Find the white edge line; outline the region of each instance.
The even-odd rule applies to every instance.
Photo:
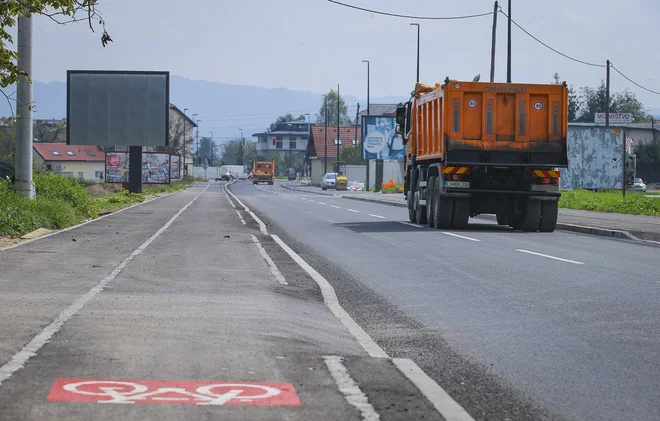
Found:
[[[205,192],[209,188],[209,184],[159,229],[128,256],[95,286],[86,293],[80,297],[58,315],[56,319],[47,326],[29,342],[5,364],[0,367],[0,386],[7,380],[17,371],[23,368],[30,358],[37,355],[37,353],[51,337],[57,333],[67,321],[82,309],[84,305],[105,289],[108,284],[118,276],[127,265],[139,255],[166,230],[171,226],[173,222]]]
[[[420,391],[433,405],[447,421],[475,421],[450,395],[410,359],[394,358],[392,362]]]
[[[154,201],[174,194],[184,192],[186,189],[169,193],[150,199],[144,201],[116,211],[99,217],[94,219],[91,219],[82,223],[38,237],[21,242],[4,248],[0,248],[0,252],[6,251],[12,249],[28,244],[32,242],[70,231],[83,226],[103,219],[120,213],[128,210]],[[187,188],[196,187],[193,185]]]
[[[408,222],[402,221],[396,221],[398,222],[405,225],[410,226],[417,228],[422,228],[422,225],[420,225]]]
[[[386,219],[386,217],[374,214],[368,214],[368,215],[373,217],[382,219]]]
[[[528,254],[534,255],[551,259],[565,262],[575,264],[582,265],[585,263],[562,258],[549,255],[535,252],[522,249],[516,249],[516,251]]]
[[[330,310],[357,340],[359,343],[371,357],[378,358],[389,358],[386,353],[355,321],[343,308],[339,302],[334,289],[330,283],[276,235],[270,235],[294,261],[309,274],[318,285],[321,290],[324,301]]]
[[[236,206],[231,199],[227,193],[227,192],[224,188],[224,184],[223,187],[223,191],[226,197],[233,208],[236,209]]]
[[[453,233],[447,232],[443,232],[443,234],[459,238],[476,242],[480,242],[481,240],[465,236],[460,235]]]
[[[362,420],[367,421],[376,421],[380,420],[380,416],[368,400],[368,398],[362,391],[359,386],[350,375],[343,363],[343,358],[339,356],[323,356],[324,361],[338,388],[344,396],[347,402],[359,410],[362,416]]]
[[[230,184],[232,184],[230,183],[223,186],[223,187],[242,207],[243,205],[244,210],[249,213],[254,220],[259,224],[260,230],[264,235],[268,235],[267,229],[265,223],[259,218],[242,202],[227,188],[225,187]]]
[[[236,212],[240,219],[243,225],[246,225],[246,223],[242,216],[238,210],[234,211]]]
[[[273,275],[276,279],[281,285],[289,285],[285,278],[280,271],[274,262],[267,253],[257,238],[257,237],[252,234],[250,234],[253,242],[258,249],[261,255],[267,263]]]

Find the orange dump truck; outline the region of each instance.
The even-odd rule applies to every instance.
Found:
[[[257,161],[255,156],[253,160],[253,176],[252,178],[253,184],[257,184],[261,182],[267,182],[270,186],[274,184],[275,158],[271,161]]]
[[[462,82],[446,79],[443,85],[428,86],[418,83],[409,102],[399,105],[396,117],[399,131],[403,136],[407,149],[404,193],[407,199],[410,221],[439,228],[463,228],[467,226],[469,217],[481,214],[496,214],[499,225],[508,225],[517,230],[551,232],[555,230],[558,210],[560,169],[568,166],[567,149],[568,120],[567,116],[568,90],[566,84],[551,85]]]

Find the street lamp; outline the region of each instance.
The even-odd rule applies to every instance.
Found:
[[[199,154],[199,123],[202,121],[198,119],[197,121],[196,119],[197,130],[196,149],[196,154],[198,162],[200,161]]]
[[[311,137],[311,117],[309,113],[305,113],[304,116],[305,114],[308,118],[308,135],[307,144],[308,144]],[[306,168],[306,163],[304,162],[303,163],[303,164]],[[306,170],[302,172],[306,173],[307,168],[304,169]],[[303,159],[304,160],[304,156]]]
[[[370,114],[370,64],[369,60],[362,60],[363,63],[367,63],[367,116],[371,115]]]
[[[213,157],[213,138],[214,136],[212,131],[209,132],[211,136],[211,141],[209,142],[209,146],[211,150],[211,162],[209,163],[212,167]]]
[[[416,79],[419,84],[420,76],[419,78],[420,68],[420,24],[416,23],[412,23],[409,25],[413,26],[417,26],[417,77]]]
[[[293,167],[292,162],[292,125],[291,123],[287,123],[287,125],[289,129],[289,154],[289,169]]]
[[[187,138],[186,123],[187,117],[186,112],[190,110],[186,108],[184,108],[183,130],[183,150],[182,152],[183,158],[184,176],[187,176],[186,155],[186,136]]]
[[[238,129],[241,133],[240,153],[239,160],[240,158],[240,165],[244,165],[244,156],[243,158],[244,152],[244,144],[245,142],[244,137],[244,133],[242,128]]]

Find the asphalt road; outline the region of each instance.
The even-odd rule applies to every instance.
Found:
[[[660,252],[658,247],[569,233],[517,233],[476,218],[467,231],[445,231],[407,225],[407,209],[287,190],[278,185],[270,186],[240,182],[229,188],[267,222],[269,232],[277,233],[333,285],[344,308],[389,355],[411,358],[476,419],[540,419],[656,421],[660,418],[660,277],[656,265]]]
[[[38,240],[0,253],[0,421],[115,420],[356,420],[444,420],[440,414],[392,359],[371,357],[342,322],[330,311],[316,282],[240,207],[234,208],[220,183],[209,183],[147,203],[50,237]]]

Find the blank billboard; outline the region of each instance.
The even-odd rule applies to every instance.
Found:
[[[67,74],[67,144],[110,146],[114,145],[137,146],[167,146],[169,141],[169,72],[105,71],[87,71],[69,70]]]

